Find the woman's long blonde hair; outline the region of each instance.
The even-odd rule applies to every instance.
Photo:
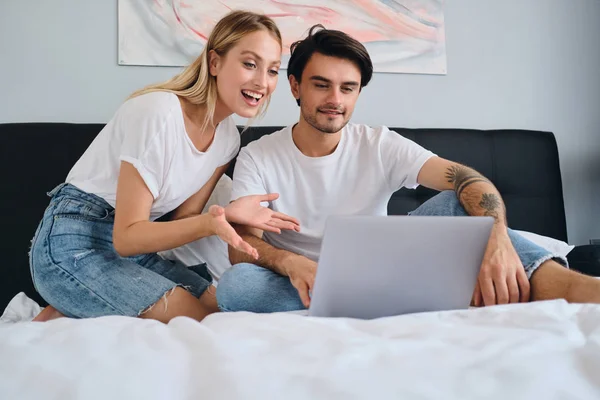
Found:
[[[215,25],[200,56],[180,73],[166,82],[150,85],[133,93],[130,98],[157,91],[165,91],[173,93],[187,100],[194,105],[206,105],[206,115],[202,127],[202,131],[208,126],[212,126],[218,94],[217,91],[216,78],[209,73],[209,53],[212,49],[221,57],[225,56],[230,49],[237,44],[243,36],[261,30],[265,30],[269,32],[282,44],[281,34],[275,22],[270,18],[264,15],[240,10],[230,12]],[[270,95],[259,109],[257,116],[261,116],[266,110],[270,100]]]

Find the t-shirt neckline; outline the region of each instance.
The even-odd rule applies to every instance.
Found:
[[[300,162],[310,165],[327,165],[336,162],[339,158],[345,144],[347,134],[346,129],[346,125],[342,130],[340,140],[334,151],[330,154],[324,156],[316,157],[311,157],[306,155],[299,150],[294,141],[292,135],[293,127],[297,124],[293,124],[295,125],[288,126],[287,130],[288,144],[290,145],[295,156]]]
[[[174,94],[178,106],[179,118],[182,125],[185,138],[186,141],[191,148],[194,153],[198,155],[204,155],[208,154],[215,145],[217,139],[217,135],[219,130],[221,126],[229,117],[225,118],[225,119],[216,125],[213,139],[208,148],[204,151],[200,151],[194,144],[186,128],[185,123],[185,119],[182,105],[177,95]]]

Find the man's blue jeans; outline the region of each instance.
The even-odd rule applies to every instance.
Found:
[[[222,311],[247,311],[261,313],[292,311],[305,309],[296,290],[291,283],[288,277],[280,275],[268,269],[250,263],[243,263],[235,265],[224,273],[219,281],[217,289],[217,301]],[[552,259],[566,266],[567,262],[566,258],[552,253],[526,239],[509,229],[509,236],[529,278],[538,267],[547,260]],[[427,201],[408,215],[419,216],[466,216],[467,214],[458,200],[454,191],[444,191]]]

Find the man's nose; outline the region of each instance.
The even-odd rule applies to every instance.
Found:
[[[336,107],[341,103],[342,97],[341,93],[340,92],[337,88],[332,88],[329,93],[327,98],[327,102],[332,104],[336,106]]]

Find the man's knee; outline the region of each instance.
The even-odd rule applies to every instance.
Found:
[[[304,309],[297,291],[291,283],[288,277],[280,275],[270,270],[251,264],[236,264],[222,275],[217,288],[217,301],[221,311],[247,311],[261,313],[292,311]]]
[[[444,190],[439,193],[435,196],[434,197],[446,202],[458,202],[458,199],[455,191],[453,190]]]
[[[249,263],[240,263],[234,265],[223,273],[219,281],[219,287],[224,284],[227,285],[236,285],[242,282],[246,281],[250,279],[255,279],[270,271],[266,269],[257,265]]]
[[[466,213],[459,200],[454,190],[446,190],[439,193],[428,200],[410,214],[416,216],[464,216]]]
[[[224,272],[219,280],[216,293],[217,301],[219,306],[222,311],[234,311],[247,309],[250,303],[254,302],[256,298],[261,296],[267,285],[268,277],[272,272],[262,267],[248,263],[241,263],[233,266]]]

